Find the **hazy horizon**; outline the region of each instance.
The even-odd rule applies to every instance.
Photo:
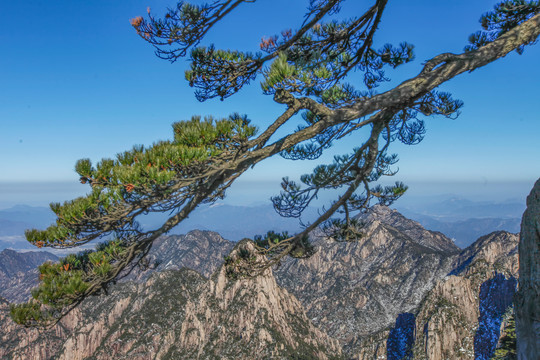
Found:
[[[30,1],[5,3],[2,25],[19,30],[2,40],[6,55],[0,58],[3,85],[0,98],[0,158],[2,164],[0,205],[29,201],[45,203],[66,200],[74,194],[84,194],[84,187],[77,188],[77,178],[72,169],[77,159],[90,158],[95,162],[129,149],[135,144],[149,144],[172,136],[171,123],[198,115],[226,116],[233,112],[245,113],[262,131],[284,108],[261,93],[259,78],[237,94],[223,101],[212,99],[202,103],[196,100],[183,75],[190,62],[182,60],[171,64],[156,57],[148,43],[139,38],[129,22],[130,18],[145,13],[148,5],[157,16],[167,8],[162,1],[135,0],[128,2],[98,1],[66,5],[64,1]],[[395,141],[388,151],[399,154],[399,179],[411,186],[411,194],[418,191],[412,186],[414,182],[424,182],[431,193],[452,193],[491,198],[496,195],[523,198],[540,174],[540,149],[536,135],[540,132],[537,107],[538,91],[540,46],[527,46],[522,56],[513,53],[473,72],[461,75],[437,88],[465,101],[459,119],[451,120],[432,116],[426,121],[427,135],[418,146],[406,146]],[[415,45],[416,60],[385,73],[392,81],[382,84],[376,92],[382,92],[419,73],[424,61],[444,52],[462,52],[469,36],[481,28],[478,19],[498,1],[488,0],[477,1],[457,0],[451,4],[422,0],[389,3],[385,10],[375,45],[406,41]],[[306,2],[274,2],[255,2],[239,8],[209,32],[208,37],[201,45],[215,43],[217,47],[259,51],[260,36],[267,36],[297,25],[305,12]],[[361,133],[341,139],[317,161],[288,162],[276,156],[261,163],[240,178],[250,188],[263,190],[262,202],[279,190],[281,176],[297,177],[312,170],[316,164],[332,162],[333,155],[349,153],[359,142]],[[366,9],[363,2],[351,2],[343,9],[342,18]],[[65,185],[67,191],[38,182],[59,182],[72,181],[74,185]],[[275,137],[295,129],[301,120],[298,116]],[[348,81],[360,84],[361,73],[354,73]],[[38,183],[34,185],[7,185],[21,182]],[[253,31],[245,32],[245,26],[253,27]],[[39,193],[44,189],[53,196]],[[508,187],[490,184],[507,183]],[[472,184],[468,190],[462,183]],[[231,193],[235,199],[243,196]]]
[[[490,202],[495,203],[516,202],[525,204],[526,197],[534,184],[534,180],[529,181],[487,182],[424,182],[414,181],[405,183],[410,187],[406,194],[396,202],[396,206],[403,206],[455,197],[477,202]],[[83,185],[76,182],[60,181],[56,182],[0,182],[0,210],[9,208],[18,205],[41,206],[47,207],[51,202],[62,202],[85,194],[89,189],[88,185]],[[227,192],[227,196],[218,202],[231,205],[244,206],[270,205],[270,197],[279,193],[280,189],[280,183],[278,179],[264,181],[246,180],[239,179]],[[319,204],[332,200],[332,195],[321,196]],[[400,178],[394,179],[388,179],[394,181]]]

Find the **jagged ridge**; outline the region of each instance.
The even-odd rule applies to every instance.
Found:
[[[20,330],[6,319],[7,305],[0,301],[0,322],[9,330],[1,339],[0,358],[19,354],[37,359],[49,359],[55,354],[93,354],[94,358],[105,358],[114,351],[116,358],[135,358],[146,351],[160,358],[212,358],[222,353],[233,359],[240,354],[246,358],[290,357],[301,352],[317,358],[339,353],[341,346],[348,358],[370,359],[376,356],[395,358],[410,349],[419,358],[441,359],[454,353],[465,358],[475,353],[474,337],[481,312],[478,297],[481,286],[497,276],[504,278],[496,284],[507,284],[517,271],[517,235],[500,232],[483,237],[459,254],[444,235],[428,231],[394,211],[379,207],[365,218],[364,237],[355,242],[337,243],[319,233],[314,239],[318,252],[309,260],[288,260],[275,272],[278,282],[297,296],[300,302],[278,286],[271,272],[253,282],[245,279],[233,283],[219,270],[208,279],[191,270],[169,271],[187,263],[207,276],[217,269],[234,244],[211,232],[192,232],[184,236],[172,236],[161,239],[152,250],[152,258],[160,263],[154,271],[136,274],[137,283],[120,284],[113,288],[109,296],[90,299],[51,333],[43,337],[27,332],[22,343],[16,342]],[[414,341],[410,341],[410,326],[416,327]],[[340,341],[340,345],[327,336],[324,332]],[[225,323],[231,328],[224,332]]]

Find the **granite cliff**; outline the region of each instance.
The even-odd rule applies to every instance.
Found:
[[[413,236],[420,234],[414,238],[386,223],[386,216],[379,217],[377,213],[372,213],[368,218],[361,238],[351,242],[337,242],[324,237],[316,238],[315,243],[318,250],[316,254],[307,260],[287,260],[276,272],[279,284],[288,289],[305,305],[308,314],[316,325],[341,342],[347,355],[353,356],[362,350],[364,340],[372,334],[387,328],[394,322],[400,313],[414,311],[429,290],[451,270],[452,256],[455,252],[450,239],[446,239],[442,234],[428,232],[419,226],[409,227],[402,221],[399,226]]]
[[[0,341],[0,359],[88,359],[245,359],[262,358],[285,359],[297,358],[308,359],[341,359],[341,349],[338,343],[313,325],[298,300],[277,285],[270,268],[262,275],[255,278],[230,279],[223,264],[209,279],[192,270],[185,268],[154,273],[144,283],[130,282],[118,284],[112,288],[108,295],[89,298],[53,328],[43,332],[33,329],[24,329],[12,323],[7,314],[9,310],[6,302],[0,300],[0,319],[3,331]],[[249,241],[236,245],[252,252],[253,248]],[[235,258],[238,250],[233,250],[229,257]]]
[[[308,260],[287,259],[280,267],[257,278],[230,279],[223,266],[223,256],[233,250],[234,244],[211,232],[195,231],[186,235],[164,237],[154,245],[149,258],[153,271],[137,271],[126,281],[113,286],[108,295],[89,298],[54,328],[44,333],[18,327],[7,316],[8,304],[0,299],[0,321],[3,331],[0,338],[0,359],[105,359],[112,354],[119,359],[158,359],[177,358],[194,359],[233,358],[259,359],[278,358],[316,359],[321,358],[388,359],[446,359],[485,358],[497,344],[516,286],[518,236],[500,231],[481,238],[462,252],[444,234],[425,230],[420,225],[385,207],[376,207],[361,220],[365,223],[362,237],[352,242],[334,242],[319,231],[311,235],[318,252]]]
[[[531,192],[527,198],[527,209],[524,214],[522,219],[521,234],[521,239],[519,247],[519,276],[519,290],[516,300],[516,333],[518,337],[517,348],[518,360],[524,360],[537,356],[540,352],[540,301],[538,300],[540,297],[540,178],[535,184]]]
[[[365,339],[361,351],[356,358],[361,359],[478,359],[485,360],[490,359],[497,346],[506,319],[512,312],[512,301],[516,290],[518,270],[517,248],[519,240],[518,235],[505,232],[496,232],[479,239],[452,259],[452,270],[435,284],[427,293],[419,305],[411,311],[400,313],[391,327],[371,335]]]

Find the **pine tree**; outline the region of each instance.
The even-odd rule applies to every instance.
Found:
[[[503,331],[504,335],[500,339],[498,348],[496,349],[492,360],[517,360],[517,344],[515,324],[515,319],[514,310],[512,306],[507,312],[504,317],[506,318],[505,324]]]
[[[281,193],[271,199],[276,211],[285,217],[299,217],[319,194],[328,189],[341,189],[339,197],[320,212],[320,216],[295,235],[269,233],[254,240],[267,260],[246,270],[251,276],[276,263],[285,256],[308,257],[313,251],[307,235],[319,225],[333,232],[337,240],[349,241],[361,235],[361,225],[352,217],[375,202],[390,204],[406,192],[406,185],[382,186],[377,184],[381,177],[394,175],[397,156],[388,152],[391,142],[398,141],[410,145],[419,143],[425,135],[424,119],[431,116],[456,117],[463,103],[437,87],[460,74],[474,70],[515,51],[522,53],[526,45],[534,43],[540,33],[539,1],[510,0],[499,4],[481,18],[482,31],[471,35],[469,44],[461,54],[443,53],[427,61],[419,74],[385,92],[377,93],[376,86],[388,80],[387,71],[413,61],[414,47],[409,43],[376,45],[373,38],[381,22],[388,0],[373,0],[363,14],[344,20],[338,15],[345,0],[309,0],[303,24],[297,29],[286,29],[277,35],[263,38],[256,53],[199,46],[202,40],[215,24],[241,6],[246,6],[256,0],[216,0],[202,6],[181,2],[159,19],[148,8],[148,16],[131,19],[131,23],[139,36],[154,46],[159,57],[173,62],[188,55],[192,66],[184,75],[200,101],[214,98],[227,99],[259,77],[263,94],[269,95],[285,109],[266,129],[259,131],[246,116],[238,114],[217,118],[194,118],[173,124],[173,138],[147,147],[139,146],[94,164],[88,159],[79,160],[75,167],[81,182],[90,186],[88,195],[61,204],[53,203],[51,208],[57,216],[56,223],[45,230],[26,231],[27,240],[39,247],[66,248],[79,246],[100,238],[114,238],[91,251],[65,257],[59,264],[45,264],[40,267],[41,282],[29,303],[12,307],[12,317],[19,323],[28,326],[53,324],[89,295],[100,293],[111,283],[144,261],[153,242],[183,220],[198,206],[224,198],[226,190],[244,171],[275,154],[291,160],[316,159],[335,142],[362,129],[368,134],[350,153],[335,157],[333,163],[318,166],[298,182],[283,178]],[[137,223],[137,217],[150,212],[170,213],[170,218],[157,230],[142,230]],[[276,131],[298,114],[303,117],[304,125],[276,140]],[[353,85],[346,81],[350,72],[361,72],[364,81]]]

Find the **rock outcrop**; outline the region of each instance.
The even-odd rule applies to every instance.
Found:
[[[5,249],[0,254],[0,296],[11,302],[23,302],[29,299],[30,295],[30,290],[38,284],[38,274],[37,267],[46,261],[55,261],[59,258],[49,252],[28,252],[20,253],[9,249]]]
[[[409,313],[400,313],[392,326],[364,339],[363,349],[354,357],[360,359],[428,359],[432,360],[455,359],[490,359],[497,345],[505,319],[510,314],[517,283],[517,248],[519,239],[517,235],[504,232],[496,232],[481,238],[459,255],[453,258],[452,271],[446,276],[438,281],[426,295],[417,308]]]
[[[456,247],[442,234],[425,230],[418,224],[385,207],[377,207],[375,211],[365,218],[364,236],[356,241],[348,242],[337,242],[325,237],[316,238],[314,243],[318,250],[311,258],[303,260],[287,260],[275,271],[279,284],[292,292],[304,305],[308,314],[315,324],[331,336],[339,340],[348,356],[355,357],[367,352],[364,347],[373,342],[372,335],[385,330],[393,326],[400,314],[414,311],[428,292],[451,271]],[[380,351],[385,347],[378,343],[373,349]],[[402,230],[387,224],[382,221],[390,222]],[[405,233],[417,236],[413,239]]]
[[[12,320],[9,315],[9,303],[4,299],[0,298],[0,359],[24,360],[33,359],[53,359],[58,350],[69,332],[70,328],[66,328],[65,324],[69,325],[69,322],[61,324],[53,329],[48,331],[39,331],[36,329],[27,329],[16,324]]]
[[[519,249],[519,289],[516,301],[516,324],[517,346],[518,359],[522,360],[529,359],[533,359],[540,354],[540,235],[540,178],[535,184],[530,194],[527,199],[527,207],[522,220]]]
[[[425,292],[425,296],[415,307],[402,310],[382,329],[360,337],[354,352],[348,354],[355,359],[428,359],[432,360],[455,359],[488,359],[495,349],[500,336],[500,331],[506,319],[511,313],[513,295],[516,289],[518,235],[503,232],[497,232],[481,238],[458,255],[452,255],[447,258],[448,273],[443,275]],[[350,351],[346,344],[345,351]]]
[[[417,312],[416,323],[416,337],[414,351],[415,359],[490,359],[498,342],[504,315],[511,307],[517,284],[517,255],[518,235],[503,232],[497,232],[481,238],[463,252],[456,262],[456,267],[449,276],[439,282],[423,301]]]
[[[155,241],[150,251],[148,258],[150,269],[143,271],[136,271],[126,279],[130,280],[142,281],[148,278],[152,273],[167,270],[177,270],[183,267],[189,268],[196,271],[205,277],[209,277],[222,265],[224,256],[228,255],[234,247],[235,243],[225,239],[216,232],[208,231],[193,230],[184,235],[171,235],[161,237]]]
[[[270,269],[257,278],[245,278],[230,272],[230,265],[241,258],[257,261],[250,242],[240,242],[228,257],[227,265],[223,265],[223,258],[235,245],[212,232],[195,231],[183,236],[169,236],[158,240],[151,252],[151,263],[155,262],[154,270],[132,274],[131,280],[112,286],[109,295],[89,298],[52,329],[45,332],[22,328],[10,322],[8,304],[0,298],[0,358],[13,359],[145,359],[179,358],[184,359],[281,359],[297,358],[308,359],[342,358],[353,359],[464,359],[488,359],[499,339],[499,334],[510,311],[518,274],[518,235],[498,232],[482,237],[460,253],[451,240],[439,233],[425,230],[418,224],[387,208],[378,206],[364,217],[363,236],[356,241],[336,242],[317,232],[312,237],[318,253],[308,259],[286,259],[273,273]],[[244,248],[243,255],[239,255],[239,248]]]
[[[0,303],[0,320],[6,332],[1,339],[0,354],[1,359],[63,359],[76,360],[89,358],[96,359],[281,359],[301,358],[326,359],[342,358],[339,343],[316,328],[307,317],[299,301],[277,285],[270,269],[259,277],[230,280],[224,264],[209,280],[196,272],[185,268],[155,273],[144,283],[127,282],[114,286],[107,297],[100,296],[89,298],[53,328],[41,333],[36,330],[28,330],[18,327],[7,318],[7,304]],[[253,251],[251,243],[244,242],[236,246]],[[229,257],[234,259],[238,250],[234,250]]]

